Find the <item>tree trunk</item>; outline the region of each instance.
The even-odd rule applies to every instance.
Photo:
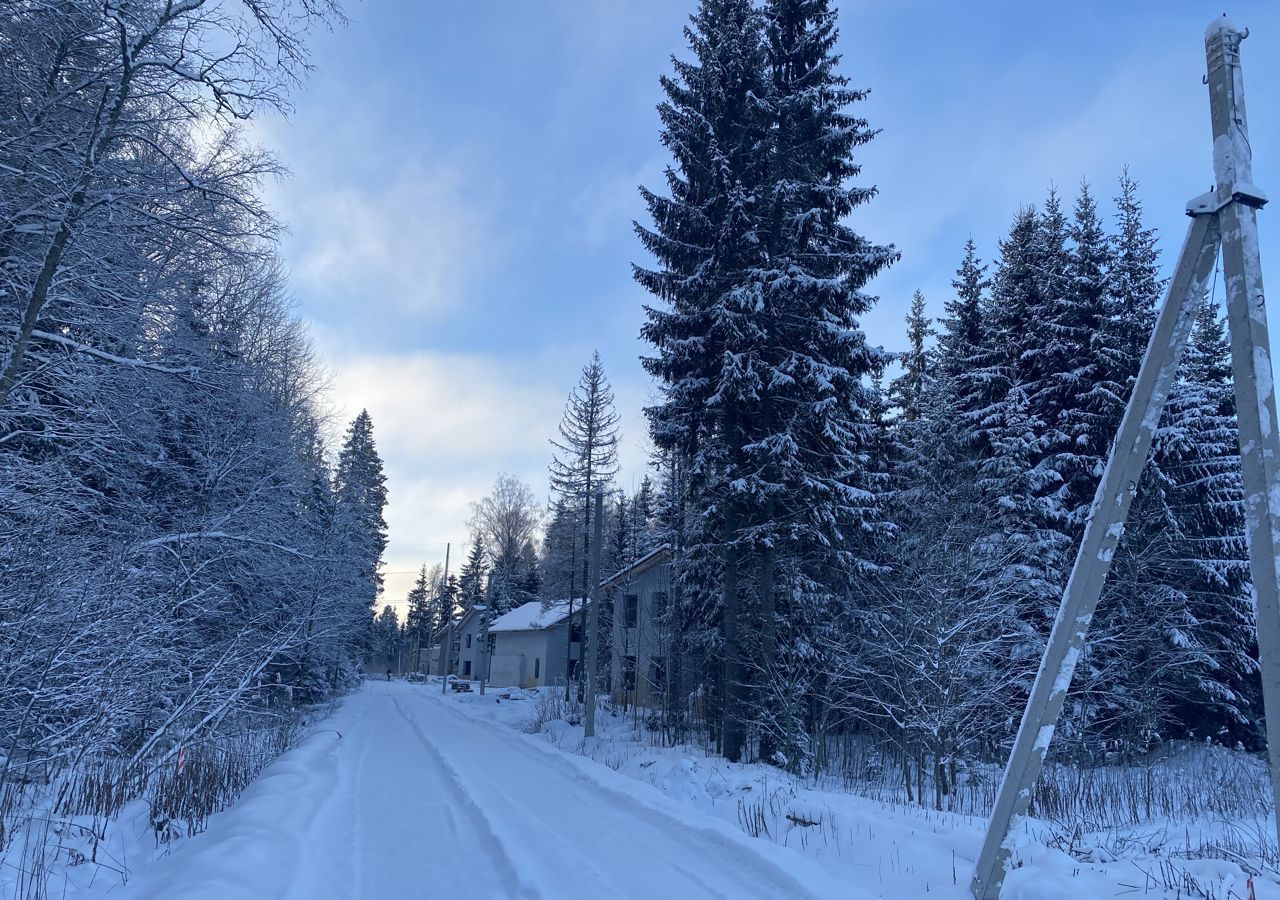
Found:
[[[774,580],[775,562],[775,549],[771,544],[763,548],[760,555],[758,598],[761,620],[761,657],[762,677],[765,687],[761,689],[764,696],[768,696],[768,691],[774,687],[777,674],[777,651]],[[760,742],[760,758],[766,762],[773,757],[776,747],[775,735],[762,731]],[[774,503],[771,497],[766,503],[765,521],[771,523],[774,515]]]
[[[725,515],[725,554],[723,612],[724,667],[723,695],[724,699],[722,753],[729,761],[739,761],[744,739],[740,698],[741,684],[741,665],[738,642],[739,611],[738,582],[738,551],[734,543],[736,528],[736,513],[730,503]]]
[[[46,253],[40,271],[28,297],[23,316],[10,356],[0,376],[0,407],[5,405],[15,384],[34,330],[46,302],[49,292],[76,223],[83,212],[89,189],[99,161],[105,153],[113,138],[131,88],[132,70],[127,55],[124,60],[125,70],[120,83],[111,98],[103,129],[92,137],[86,151],[84,167],[65,208],[57,232]]]
[[[912,784],[910,764],[910,755],[905,745],[902,747],[902,769],[907,803],[911,804],[914,800],[912,790]]]

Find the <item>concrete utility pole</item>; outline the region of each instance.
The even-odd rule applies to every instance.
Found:
[[[971,883],[975,900],[998,900],[1010,850],[1004,845],[1014,820],[1025,815],[1094,612],[1182,354],[1221,244],[1226,283],[1252,579],[1257,602],[1257,624],[1273,789],[1280,797],[1280,602],[1276,552],[1280,537],[1280,490],[1276,490],[1280,448],[1256,227],[1256,211],[1267,199],[1251,182],[1251,151],[1247,137],[1239,49],[1246,32],[1240,32],[1225,17],[1212,21],[1205,34],[1214,145],[1215,191],[1192,200],[1187,211],[1193,219],[1090,512],[1081,545],[1015,742]]]
[[[482,664],[480,668],[480,696],[484,696],[489,678],[490,656],[488,643],[489,629],[493,611],[493,586],[492,579],[487,583],[485,609],[482,619],[482,626],[480,638],[480,652],[482,656]]]
[[[585,659],[587,688],[584,733],[585,737],[594,737],[596,701],[596,670],[601,594],[600,590],[601,576],[601,556],[603,509],[603,490],[597,489],[595,499],[595,513],[594,536],[591,554],[591,582],[589,620]],[[570,621],[570,641],[572,634],[572,625]]]
[[[440,656],[442,677],[442,695],[448,692],[448,676],[451,662],[452,616],[452,603],[449,608],[444,610],[446,623]],[[447,596],[448,573],[451,544],[446,542],[446,555],[443,574],[442,588]]]

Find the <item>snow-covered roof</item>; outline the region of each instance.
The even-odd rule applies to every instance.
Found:
[[[601,589],[608,589],[618,582],[638,575],[669,555],[672,549],[671,544],[662,544],[626,567],[605,579],[601,583]]]
[[[486,608],[483,604],[476,604],[466,610],[453,621],[460,627],[471,619],[483,613]]]
[[[542,601],[532,601],[514,609],[493,621],[489,628],[489,632],[501,632],[542,630],[555,625],[564,620],[569,614],[569,600],[561,600],[552,604],[544,611]],[[585,601],[579,599],[572,601],[575,611],[581,608]]]

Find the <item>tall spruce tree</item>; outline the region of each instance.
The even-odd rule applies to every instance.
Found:
[[[405,621],[405,631],[407,642],[407,648],[411,654],[411,664],[416,672],[421,670],[436,632],[436,625],[429,600],[429,588],[428,567],[423,564],[406,598],[407,611]]]
[[[349,427],[339,455],[335,475],[335,517],[344,538],[339,550],[345,591],[343,616],[349,623],[353,634],[366,634],[377,599],[382,589],[382,558],[387,542],[387,525],[384,517],[387,495],[383,466],[374,441],[372,420],[367,410],[362,410]]]
[[[875,300],[861,291],[870,277],[896,256],[892,248],[875,246],[852,230],[845,218],[875,190],[850,184],[859,171],[852,152],[875,133],[849,110],[861,97],[837,71],[835,16],[825,2],[774,2],[757,11],[749,3],[706,0],[686,31],[696,61],[675,63],[677,77],[664,79],[663,140],[676,159],[668,174],[669,199],[644,191],[655,228],[637,230],[662,268],[637,270],[637,279],[665,304],[648,308],[643,335],[658,350],[645,367],[661,380],[662,402],[648,411],[656,445],[686,457],[686,500],[700,515],[687,519],[677,576],[685,601],[717,628],[722,751],[731,759],[739,757],[749,717],[791,764],[802,768],[808,759],[801,726],[803,704],[819,697],[806,635],[833,622],[831,605],[842,592],[841,573],[858,571],[871,556],[859,543],[881,525],[877,496],[867,488],[866,451],[873,438],[869,393],[861,379],[881,364],[881,352],[868,347],[856,320]],[[785,705],[743,702],[752,683],[771,692],[788,679],[795,679]],[[747,671],[742,637],[749,622],[759,626],[758,672]]]
[[[925,315],[925,302],[922,292],[918,290],[914,292],[910,308],[906,317],[908,349],[897,358],[903,370],[889,385],[889,401],[897,407],[900,418],[910,421],[919,415],[919,402],[936,355],[928,343],[933,334],[932,320]]]
[[[1228,338],[1219,309],[1207,302],[1197,318],[1184,363],[1184,376],[1172,399],[1162,436],[1163,468],[1173,482],[1172,499],[1180,547],[1178,571],[1170,587],[1185,596],[1185,629],[1169,635],[1184,657],[1170,682],[1176,719],[1186,732],[1195,736],[1241,740],[1255,747],[1258,741],[1259,695],[1247,549],[1244,539],[1243,491]]]
[[[996,513],[988,542],[995,557],[1007,562],[1007,571],[1001,579],[1018,584],[1027,643],[1018,651],[1030,677],[1040,655],[1042,640],[1059,596],[1058,578],[1066,558],[1067,540],[1057,528],[1046,528],[1040,502],[1045,492],[1044,473],[1037,470],[1044,462],[1048,426],[1042,414],[1049,398],[1042,395],[1039,405],[1031,399],[1032,384],[1045,374],[1044,327],[1036,328],[1037,319],[1047,316],[1044,275],[1046,226],[1040,213],[1031,206],[1018,211],[1007,237],[1000,244],[1000,254],[985,312],[986,326],[968,376],[958,379],[967,443],[978,462],[976,468],[985,497]],[[1058,214],[1059,246],[1065,225]],[[1031,362],[1042,364],[1033,371]],[[1048,488],[1057,488],[1051,478]]]
[[[488,565],[483,539],[478,533],[473,538],[470,550],[458,580],[458,602],[464,611],[482,601],[485,594],[485,582]]]
[[[868,345],[857,321],[876,301],[863,290],[873,276],[898,257],[893,247],[874,244],[852,229],[848,216],[876,195],[875,187],[853,183],[861,171],[854,152],[876,135],[864,119],[854,114],[854,105],[867,97],[838,72],[836,13],[826,0],[772,0],[763,6],[769,83],[766,120],[769,152],[763,203],[766,262],[761,272],[763,344],[759,354],[759,411],[747,449],[748,487],[757,515],[748,534],[756,561],[755,581],[761,628],[762,690],[755,709],[766,758],[772,749],[795,770],[808,769],[814,751],[803,728],[814,708],[825,709],[829,692],[823,665],[810,651],[836,624],[839,604],[858,575],[873,568],[870,538],[888,529],[866,455],[875,442],[867,377],[885,364],[883,351]]]
[[[616,411],[613,393],[597,350],[583,369],[578,382],[570,394],[558,429],[559,437],[551,440],[553,456],[549,471],[551,488],[565,509],[573,511],[573,519],[580,523],[570,555],[570,560],[579,559],[581,568],[581,596],[585,598],[589,592],[592,522],[595,494],[609,485],[618,472],[619,415]],[[570,618],[574,613],[576,573],[571,573],[568,597]],[[580,633],[586,635],[586,603],[578,607]],[[566,672],[573,672],[572,645],[567,650]],[[582,551],[579,558],[575,549],[580,543]]]
[[[660,400],[646,410],[656,447],[682,457],[684,499],[699,515],[687,517],[675,579],[684,600],[707,627],[700,629],[720,708],[708,711],[719,724],[723,753],[737,759],[744,739],[740,689],[738,557],[740,553],[738,497],[732,486],[742,465],[743,430],[755,384],[743,354],[760,336],[752,317],[760,302],[755,272],[763,265],[758,207],[765,159],[760,102],[766,91],[760,15],[749,0],[702,0],[684,31],[694,59],[672,61],[675,75],[660,79],[666,98],[659,106],[662,142],[674,160],[666,172],[668,197],[640,188],[654,227],[635,226],[642,243],[658,262],[658,268],[635,267],[635,279],[661,302],[647,307],[642,335],[657,351],[641,363],[659,382]]]
[[[1171,504],[1172,483],[1164,470],[1163,425],[1147,464],[1104,590],[1064,719],[1063,736],[1074,750],[1083,750],[1091,738],[1107,737],[1122,740],[1127,747],[1137,747],[1168,731],[1170,708],[1162,686],[1169,681],[1169,667],[1177,664],[1166,636],[1179,627],[1177,607],[1162,587],[1170,561],[1180,552]],[[1088,401],[1097,443],[1092,452],[1107,453],[1133,386],[1154,321],[1154,313],[1163,285],[1159,275],[1155,233],[1143,223],[1136,183],[1125,174],[1121,178],[1116,204],[1116,231],[1108,238],[1110,249],[1106,279],[1106,311],[1094,343],[1100,376]]]
[[[978,258],[975,241],[971,237],[966,240],[964,256],[951,285],[956,294],[944,304],[944,315],[941,320],[942,331],[939,337],[939,363],[944,372],[958,381],[951,392],[958,398],[968,392],[959,380],[970,371],[984,336],[984,302],[991,281],[987,277],[988,266]]]
[[[1113,265],[1112,245],[1108,238],[1087,183],[1080,188],[1068,234],[1071,243],[1066,266],[1066,283],[1057,330],[1070,350],[1057,378],[1063,385],[1062,409],[1057,413],[1064,444],[1055,451],[1053,465],[1062,478],[1061,496],[1065,526],[1074,543],[1078,541],[1094,497],[1111,441],[1122,415],[1127,389],[1117,399],[1114,388],[1115,374],[1108,366],[1108,333],[1108,324],[1116,318],[1109,286]],[[1124,385],[1137,373],[1122,372]]]

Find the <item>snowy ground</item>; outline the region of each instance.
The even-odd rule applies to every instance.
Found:
[[[51,888],[51,896],[153,900],[307,900],[469,896],[480,898],[898,898],[963,898],[983,827],[979,820],[806,787],[769,767],[732,765],[693,750],[651,747],[636,738],[626,718],[602,715],[599,739],[585,743],[578,728],[553,720],[537,735],[524,733],[537,712],[537,694],[508,691],[442,696],[439,685],[372,682],[350,697],[299,746],[274,763],[234,807],[212,818],[207,831],[160,852],[148,831],[145,805],[129,808],[100,857],[107,866],[77,865]],[[1154,827],[1123,835],[1080,835],[1073,847],[1050,847],[1051,829],[1032,826],[1019,835],[1018,864],[1006,883],[1005,900],[1055,900],[1113,896],[1248,898],[1242,868],[1226,861],[1181,859],[1161,850],[1169,835]],[[1256,900],[1280,900],[1277,883],[1257,878]],[[116,869],[131,871],[123,885]]]
[[[66,896],[103,896],[157,900],[197,900],[454,897],[499,898],[854,898],[867,896],[840,883],[815,862],[776,845],[751,839],[729,823],[687,808],[651,787],[478,716],[438,694],[439,686],[370,682],[303,744],[280,759],[228,810],[212,818],[208,830],[152,861],[135,847],[132,861],[135,873],[125,886],[100,873],[93,888]]]
[[[731,764],[695,749],[658,747],[637,734],[631,716],[599,716],[596,739],[584,742],[582,729],[559,720],[542,723],[538,737],[568,753],[586,755],[607,767],[654,787],[692,810],[724,820],[766,842],[777,844],[820,862],[831,875],[871,896],[895,900],[931,897],[971,900],[967,886],[986,823],[985,819],[938,812],[903,803],[877,801],[840,790],[818,790],[769,766]],[[1140,826],[1090,833],[1029,821],[1015,837],[1015,867],[1006,880],[1003,900],[1074,900],[1097,897],[1204,898],[1208,900],[1249,900],[1246,869],[1264,874],[1253,877],[1256,900],[1280,900],[1275,871],[1254,858],[1259,833],[1273,842],[1273,827],[1269,816],[1258,820],[1147,822]],[[469,713],[523,732],[539,717],[539,695],[526,691],[498,692],[485,698],[464,694],[448,698]],[[1240,863],[1198,857],[1207,845],[1215,845],[1214,855],[1240,854]],[[495,702],[505,692],[511,699]]]

